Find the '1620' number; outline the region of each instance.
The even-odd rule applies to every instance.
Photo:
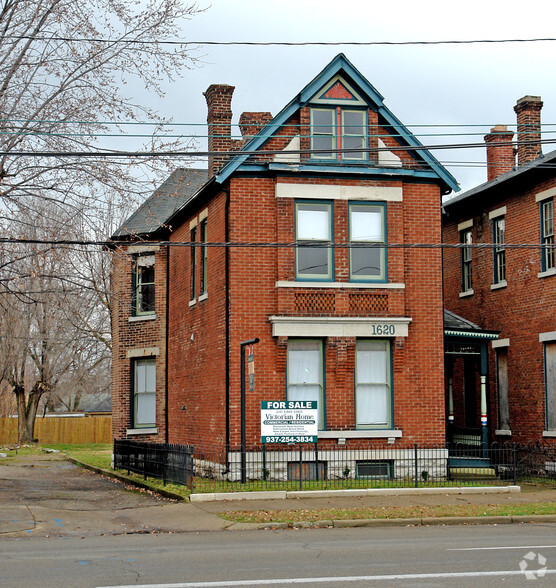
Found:
[[[391,324],[378,324],[376,325],[371,325],[372,335],[381,336],[395,336],[395,325]]]

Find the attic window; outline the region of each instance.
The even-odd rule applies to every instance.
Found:
[[[311,108],[311,139],[312,159],[341,160],[363,160],[368,158],[365,150],[367,137],[366,128],[367,111],[363,109],[344,108],[338,106],[327,108]]]

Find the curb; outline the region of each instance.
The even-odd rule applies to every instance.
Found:
[[[350,519],[315,521],[301,521],[290,523],[281,522],[269,523],[236,523],[225,529],[236,531],[258,530],[299,529],[324,528],[388,527],[411,526],[473,525],[493,525],[539,523],[556,523],[556,515],[517,515],[513,516],[456,517],[393,518],[389,519]]]
[[[214,493],[192,494],[189,501],[194,502],[231,501],[270,500],[324,498],[344,496],[381,496],[414,495],[455,494],[493,494],[521,492],[521,486],[507,485],[509,486],[494,486],[472,487],[460,486],[413,488],[378,488],[356,489],[328,490],[304,491],[274,491]]]

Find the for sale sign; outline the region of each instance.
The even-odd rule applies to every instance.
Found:
[[[318,439],[318,416],[317,401],[261,401],[261,443],[316,443]]]

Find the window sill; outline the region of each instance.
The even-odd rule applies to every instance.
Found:
[[[195,298],[189,301],[189,307],[191,307],[195,305],[197,301],[197,299]]]
[[[511,436],[512,434],[511,430],[506,429],[503,429],[499,430],[495,430],[495,435],[502,436]]]
[[[556,275],[556,268],[552,268],[539,273],[538,274],[538,278],[543,278]]]
[[[199,301],[200,302],[206,300],[208,297],[208,292],[205,292],[201,294],[198,299]]]
[[[470,296],[474,294],[474,290],[472,288],[471,290],[463,291],[465,292],[460,292],[459,297],[462,298]]]
[[[368,429],[364,430],[360,429],[358,430],[332,431],[319,431],[318,434],[319,439],[340,439],[363,438],[402,438],[402,430],[380,429]]]
[[[556,438],[556,430],[551,430],[553,431],[543,431],[542,435],[543,437]]]
[[[275,285],[278,288],[288,287],[291,288],[326,288],[349,289],[405,289],[405,284],[401,283],[361,282],[335,282],[301,281],[277,281]]]
[[[153,428],[149,428],[127,429],[126,431],[126,435],[132,435],[130,436],[136,435],[157,434],[159,430],[155,427],[151,427]]]
[[[491,285],[491,290],[495,290],[507,287],[507,282],[505,281],[501,281],[501,282],[494,284]]]
[[[133,322],[151,321],[156,320],[157,317],[155,313],[152,314],[135,316],[132,316],[128,317],[128,322],[132,323]]]

